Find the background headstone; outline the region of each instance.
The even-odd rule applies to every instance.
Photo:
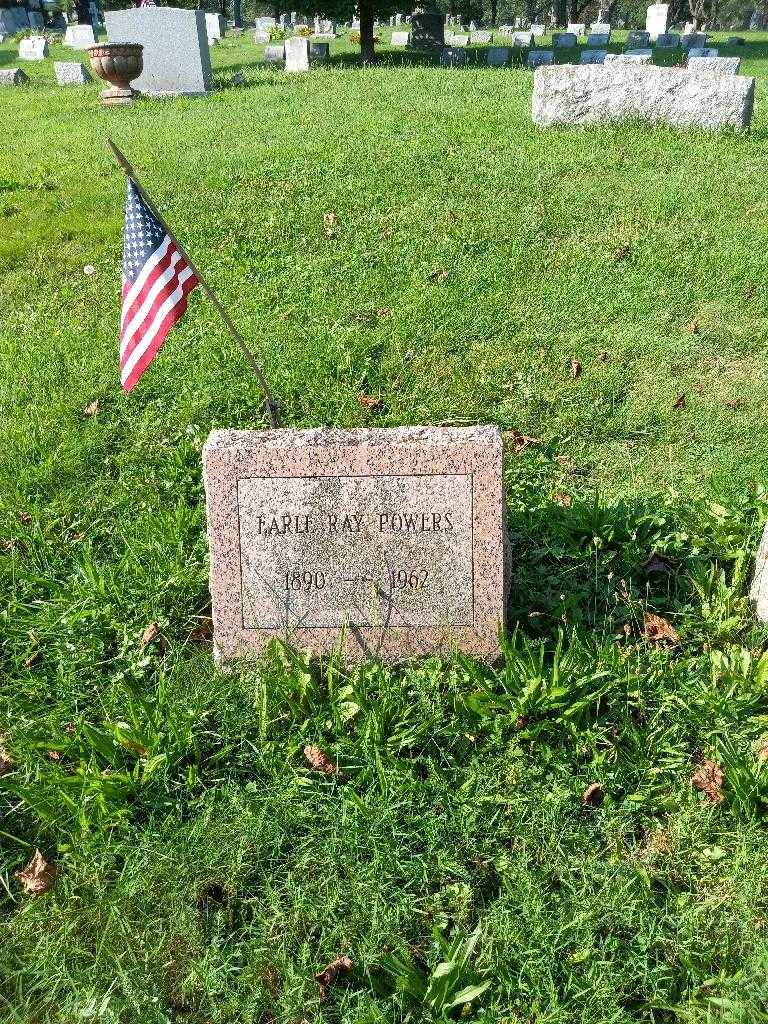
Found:
[[[719,51],[717,48],[699,47],[691,47],[688,51],[688,59],[695,58],[714,58],[719,57]]]
[[[0,86],[20,86],[28,83],[29,79],[25,72],[19,68],[0,68]]]
[[[129,10],[107,11],[105,15],[108,38],[112,42],[135,42],[143,45],[143,72],[131,87],[149,96],[204,95],[212,89],[212,76],[205,15],[201,10],[186,10],[168,7],[145,7]]]
[[[688,63],[688,70],[696,73],[719,74],[734,75],[738,74],[740,70],[741,60],[739,57],[720,57],[698,56],[689,56]]]
[[[60,62],[54,61],[54,71],[56,76],[57,84],[61,86],[70,85],[78,85],[87,84],[92,81],[91,75],[82,63],[74,62]]]
[[[646,27],[651,42],[655,42],[658,36],[666,32],[669,6],[664,3],[654,3],[647,8],[646,21]]]
[[[495,67],[506,66],[509,60],[510,49],[506,47],[490,47],[487,52],[487,65]]]
[[[652,65],[652,55],[650,51],[647,51],[639,53],[607,54],[603,64],[622,63],[640,65]]]
[[[91,25],[78,25],[69,25],[64,34],[63,45],[75,49],[84,50],[93,45],[97,42],[96,35]]]
[[[23,60],[38,61],[45,59],[48,55],[48,43],[44,36],[32,36],[21,40],[19,44],[18,57]]]
[[[462,47],[449,46],[443,48],[440,58],[441,65],[448,67],[456,67],[466,65],[466,50]]]
[[[407,31],[393,31],[391,38],[391,45],[394,47],[407,47],[409,43],[410,33]]]
[[[291,73],[309,71],[309,43],[307,39],[300,36],[294,36],[285,40],[285,71]]]
[[[649,46],[650,38],[648,31],[632,31],[628,33],[624,48],[627,50],[638,48],[645,48]]]
[[[284,62],[285,58],[284,46],[281,42],[280,44],[273,44],[265,46],[264,59],[266,63],[275,64],[280,64]]]
[[[534,123],[540,126],[579,125],[611,120],[637,119],[651,123],[665,122],[679,128],[696,127],[709,130],[732,128],[739,130],[747,128],[752,118],[754,99],[754,79],[735,75],[693,74],[682,72],[679,68],[637,67],[612,61],[600,67],[584,67],[569,65],[538,69],[535,73],[532,109]]]
[[[581,51],[579,62],[582,65],[599,64],[603,64],[607,55],[607,51],[602,49],[585,49]]]
[[[447,41],[448,46],[456,48],[457,47],[466,47],[469,42],[469,36],[467,35],[454,34],[448,36]]]
[[[481,30],[477,30],[470,33],[470,43],[474,45],[487,45],[491,43],[493,38],[493,35],[491,31]]]
[[[575,23],[569,22],[567,25],[567,32],[572,33],[578,37],[583,36],[586,32],[586,23]]]
[[[499,653],[499,630],[504,628],[506,579],[502,439],[496,426],[460,428],[423,427],[359,430],[213,431],[205,445],[203,459],[207,512],[215,657],[223,663],[256,657],[274,637],[319,654],[330,654],[342,644],[344,655],[355,660],[379,657],[388,661],[460,650],[477,658],[494,659]]]
[[[328,61],[330,57],[330,50],[329,43],[325,42],[313,42],[310,43],[310,61],[314,63],[322,63]]]
[[[555,48],[560,48],[575,47],[578,43],[577,37],[573,33],[565,32],[557,35],[554,40],[553,44]]]
[[[660,33],[656,39],[656,46],[661,49],[674,49],[680,47],[680,36],[676,33]]]
[[[527,57],[527,63],[528,67],[533,69],[545,66],[552,65],[554,61],[554,51],[542,49],[543,50],[534,50],[530,51]]]
[[[214,13],[205,13],[206,28],[208,39],[220,39],[224,37],[226,32],[226,24],[225,20],[220,14]]]

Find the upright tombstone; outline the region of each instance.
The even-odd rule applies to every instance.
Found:
[[[609,43],[609,36],[605,34],[601,34],[590,32],[587,38],[587,47],[600,49],[606,47]]]
[[[27,10],[23,7],[19,6],[10,7],[10,12],[15,25],[14,32],[26,31],[30,26],[29,18]]]
[[[168,7],[143,7],[135,9],[107,11],[105,15],[107,33],[110,42],[134,42],[143,45],[143,72],[131,85],[137,91],[150,96],[207,95],[212,87],[212,75],[205,14],[202,10],[187,10]]]
[[[707,38],[706,33],[696,32],[692,32],[690,33],[684,33],[681,39],[681,44],[684,49],[699,48],[703,48],[706,46]]]
[[[542,24],[532,24],[530,27],[530,31],[531,35],[535,38],[540,38],[545,34],[546,30],[546,26]]]
[[[578,38],[586,33],[586,23],[570,23],[570,21],[567,25],[567,31],[574,34]]]
[[[764,623],[768,622],[768,524],[766,524],[761,539],[756,556],[753,580],[750,589],[750,598],[755,606],[755,613],[759,621]]]
[[[271,39],[271,35],[269,31],[264,29],[258,29],[254,31],[253,40],[255,44],[268,44]]]
[[[657,48],[662,49],[676,49],[680,47],[680,35],[676,33],[660,33],[657,37],[655,41]]]
[[[218,40],[224,37],[226,32],[226,21],[220,14],[214,13],[205,13],[205,17],[207,34],[209,40],[214,39]]]
[[[459,428],[422,427],[350,430],[213,431],[203,452],[207,510],[215,658],[223,664],[252,660],[275,638],[322,656],[338,650],[352,660],[379,658],[390,661],[461,651],[490,661],[499,655],[499,636],[504,627],[506,582],[502,440],[496,426]]]
[[[554,48],[571,48],[577,46],[578,42],[575,34],[568,32],[557,34],[553,42]]]
[[[706,47],[691,47],[688,51],[688,57],[689,63],[692,58],[715,58],[719,57],[719,49]]]
[[[54,70],[58,86],[64,86],[89,84],[92,80],[91,75],[82,63],[76,62],[60,62],[54,61]]]
[[[669,6],[665,3],[654,3],[647,8],[646,23],[646,30],[652,43],[656,41],[657,37],[661,34],[666,33]]]
[[[48,56],[48,43],[44,36],[33,36],[21,40],[19,44],[18,57],[23,60],[34,61],[40,61],[44,59]]]
[[[443,48],[440,57],[440,64],[446,67],[459,67],[465,65],[467,56],[465,47],[449,45]]]
[[[293,36],[285,40],[285,70],[289,73],[294,73],[309,71],[309,41],[305,37],[297,36]]]
[[[437,9],[429,4],[418,7],[414,10],[410,24],[411,30],[410,44],[414,49],[435,51],[443,47],[445,39],[445,27],[442,15]]]
[[[407,31],[394,31],[391,36],[391,46],[399,48],[407,47],[409,43],[410,33]]]
[[[310,44],[310,52],[309,54],[311,63],[326,63],[330,58],[330,47],[328,42],[316,42],[312,41]]]
[[[37,30],[43,30],[45,26],[43,15],[41,13],[34,11],[30,11],[28,15],[30,27]]]
[[[512,36],[512,45],[515,47],[528,48],[533,45],[533,36],[528,32],[515,32]]]
[[[628,50],[639,48],[645,48],[649,46],[650,38],[648,31],[632,31],[628,33],[625,45],[625,49]]]
[[[502,67],[507,65],[509,60],[510,51],[508,47],[490,47],[487,51],[487,64],[491,67]]]
[[[528,53],[527,60],[527,66],[531,69],[552,65],[554,62],[554,50],[532,50]]]
[[[4,8],[0,8],[0,34],[7,35],[15,34],[17,30],[14,16],[11,10]]]
[[[580,55],[579,61],[579,65],[603,64],[607,55],[607,51],[602,49],[583,49]]]
[[[448,36],[447,41],[448,46],[465,48],[469,43],[469,35],[454,34]]]
[[[69,25],[64,33],[63,46],[80,50],[84,50],[98,42],[93,28],[90,24],[86,25]]]
[[[491,31],[481,30],[476,30],[470,33],[470,44],[475,45],[487,45],[491,43],[493,38],[493,34]]]
[[[625,51],[625,56],[639,58],[648,58],[648,63],[652,63],[653,52],[651,48],[644,48],[640,47],[640,48],[629,49]]]
[[[282,64],[285,59],[284,43],[275,44],[267,45],[264,52],[264,62],[270,64]]]

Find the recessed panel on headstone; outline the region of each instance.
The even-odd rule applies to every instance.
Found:
[[[214,431],[204,450],[216,657],[226,662],[256,656],[273,637],[324,655],[340,648],[351,658],[381,657],[390,661],[460,649],[480,658],[495,658],[504,617],[505,558],[501,436],[494,427],[449,428],[421,427],[371,430],[288,430],[264,432]]]

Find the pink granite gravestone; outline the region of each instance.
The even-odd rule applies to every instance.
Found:
[[[499,633],[504,621],[505,553],[502,440],[497,427],[478,426],[463,428],[427,427],[343,430],[213,431],[204,448],[204,461],[216,658],[223,664],[256,657],[273,637],[324,656],[338,649],[353,660],[378,657],[391,661],[457,650],[491,661],[499,652]]]

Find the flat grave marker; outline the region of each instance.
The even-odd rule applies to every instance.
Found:
[[[499,632],[504,620],[505,554],[502,439],[496,426],[460,428],[425,427],[343,430],[213,431],[204,447],[204,461],[216,658],[223,663],[256,657],[274,637],[322,655],[340,648],[352,659],[379,657],[393,661],[461,649],[475,657],[494,659],[499,652]]]

